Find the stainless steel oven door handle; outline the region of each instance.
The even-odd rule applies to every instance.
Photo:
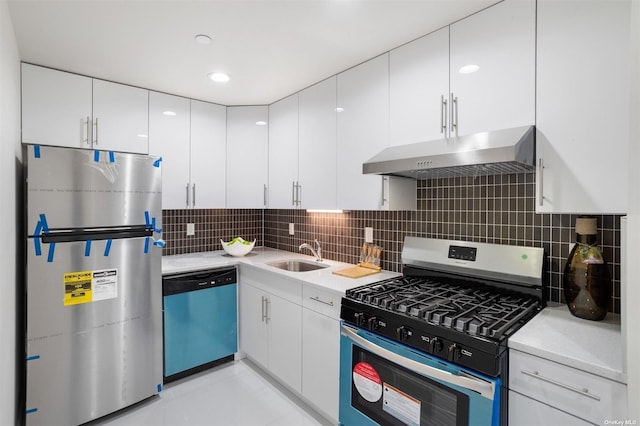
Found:
[[[341,325],[341,334],[349,338],[356,343],[369,351],[390,361],[423,375],[441,380],[447,383],[459,386],[474,391],[493,401],[495,394],[495,383],[491,383],[484,380],[467,375],[463,377],[432,367],[402,356],[371,342],[358,335],[354,329],[345,325]]]

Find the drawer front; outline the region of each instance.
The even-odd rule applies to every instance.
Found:
[[[299,305],[301,304],[302,290],[302,283],[279,274],[252,267],[248,265],[241,265],[239,273],[239,282],[241,287],[244,282],[264,291],[272,294]]]
[[[590,423],[559,410],[517,393],[513,391],[509,391],[509,403],[508,407],[509,413],[509,417],[508,424],[512,426],[530,426],[551,425],[574,426],[589,426],[593,423]]]
[[[594,423],[601,424],[606,420],[625,418],[627,414],[626,393],[626,386],[614,381],[547,360],[514,350],[510,350],[509,369],[509,388],[546,404]]]
[[[341,300],[343,295],[339,293],[328,290],[325,290],[316,286],[305,284],[303,287],[303,297],[302,302],[304,307],[312,310],[335,319],[339,319],[340,315],[340,308]]]

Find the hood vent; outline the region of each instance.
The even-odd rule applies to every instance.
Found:
[[[535,171],[535,126],[525,126],[516,128],[473,134],[460,137],[423,142],[387,148],[363,164],[363,173],[399,176],[420,179],[446,178],[521,173],[530,173]]]

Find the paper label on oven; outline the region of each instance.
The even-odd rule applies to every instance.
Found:
[[[421,401],[412,397],[405,393],[385,383],[384,383],[383,406],[383,410],[405,424],[411,426],[420,426],[420,419]]]
[[[358,362],[353,369],[353,382],[357,391],[366,400],[370,402],[376,402],[382,397],[382,382],[378,373],[369,363],[363,362]]]

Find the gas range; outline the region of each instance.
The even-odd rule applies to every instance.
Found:
[[[348,290],[342,300],[341,317],[345,322],[374,332],[395,341],[462,366],[496,377],[505,371],[507,338],[543,308],[544,302],[542,294],[543,249],[537,248],[406,237],[403,249],[404,276],[377,282]]]

